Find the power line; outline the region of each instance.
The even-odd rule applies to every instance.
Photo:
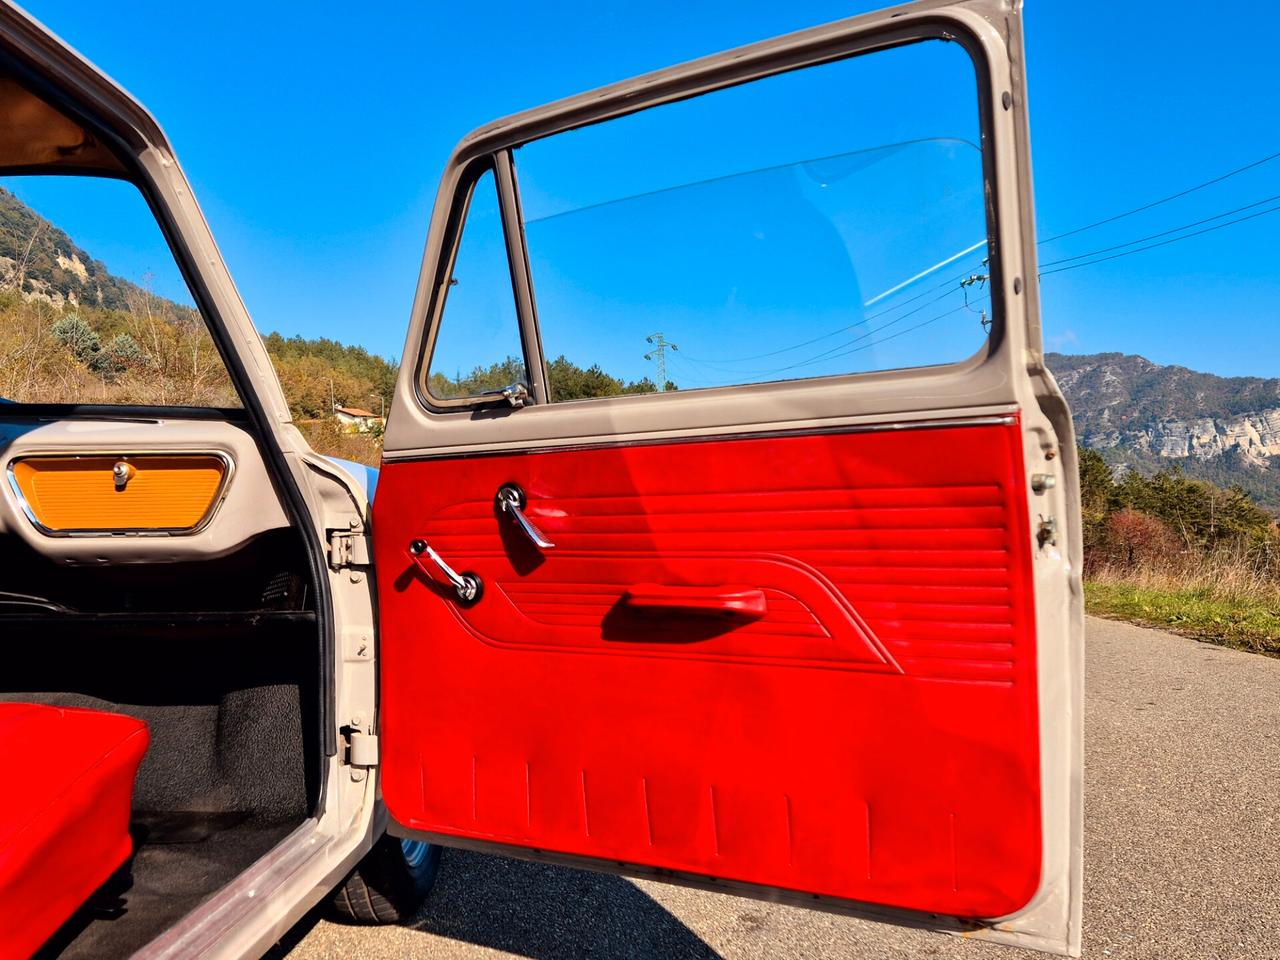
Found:
[[[943,312],[921,322],[900,330],[881,339],[862,344],[829,356],[816,358],[776,370],[771,373],[781,372],[825,360],[832,360],[874,347],[929,325],[948,316],[967,309],[971,306],[989,299],[989,294]],[[864,334],[850,343],[853,344],[882,332],[898,321],[896,320]]]
[[[982,247],[988,246],[990,242],[988,236],[983,239],[931,266],[918,272],[914,275],[865,301],[863,306],[868,307],[912,285],[917,281],[956,261]]]
[[[939,284],[898,303],[875,312],[852,324],[846,324],[805,341],[767,352],[744,357],[715,359],[715,360],[687,356],[684,358],[706,365],[728,365],[762,359],[793,351],[851,331],[861,324],[867,323],[898,310],[939,290],[953,287],[975,274],[967,272],[955,276]],[[945,297],[946,293],[897,319],[904,318]]]
[[[905,316],[896,318],[851,340],[814,357],[781,367],[759,370],[726,371],[726,373],[757,377],[767,377],[804,367],[827,360],[832,360],[868,349],[929,325],[939,320],[964,310],[989,299],[989,293],[952,308],[911,326],[882,338],[868,343],[861,342],[878,335],[905,318]]]
[[[1243,166],[1163,198],[1132,209],[1041,240],[1039,243],[1048,243],[1128,217],[1185,196],[1218,183],[1264,164],[1280,158],[1280,151],[1247,164]]]
[[[1142,243],[1179,232],[1266,204],[1280,200],[1280,195],[1276,195],[1227,211],[1134,240],[1099,249],[1086,253],[1045,262],[1041,266],[1053,266],[1094,256],[1101,253],[1109,252]]]
[[[706,366],[725,366],[784,354],[848,332],[860,325],[901,309],[931,293],[947,288],[951,289],[873,330],[796,363],[764,370],[726,370],[727,373],[746,375],[770,375],[806,366],[828,359],[834,359],[863,348],[847,348],[881,332],[950,295],[958,282],[963,288],[965,280],[977,275],[961,274],[901,302],[863,318],[859,323],[846,325],[805,341],[763,353],[733,359],[713,360],[690,357],[685,359]],[[1056,269],[1041,270],[1039,275],[1043,276],[1109,261],[1192,238],[1278,211],[1280,206],[1273,207],[1189,233],[1182,232],[1280,199],[1280,194],[1227,211],[1130,241],[1051,261],[1042,265]],[[1280,153],[1276,153],[1159,200],[1040,241],[1046,243],[1124,218],[1182,197],[1278,158]],[[865,346],[872,346],[920,328],[962,309],[964,305]],[[1182,234],[1156,243],[1148,242],[1171,234]],[[1110,256],[1098,256],[1116,250],[1124,251]]]
[[[1046,263],[1055,269],[1041,270],[1039,276],[1044,276],[1105,262],[1168,245],[1209,233],[1272,213],[1280,212],[1279,205],[1188,233],[1182,231],[1279,199],[1279,195],[1129,242]],[[882,332],[952,294],[955,290],[948,290],[939,296],[848,342],[839,344],[804,360],[777,368],[762,370],[727,370],[742,375],[770,375],[845,356],[864,347],[847,348]],[[985,300],[984,296],[885,338],[866,345],[870,346],[890,340]],[[949,280],[894,307],[865,318],[862,322],[869,322],[874,318],[898,309],[942,287],[960,283],[963,289],[964,277]],[[757,356],[761,358],[791,351],[852,329],[856,325],[850,325],[805,342]],[[1154,243],[1146,242],[1171,233],[1182,234]],[[701,360],[702,364],[714,366],[718,361]],[[1123,250],[1108,256],[1097,256],[1114,250]],[[726,365],[734,361],[720,361],[718,365]],[[1145,244],[1128,250],[1122,248]]]
[[[1273,207],[1242,217],[1186,234],[1126,251],[1080,263],[1073,263],[1050,270],[1041,271],[1040,276],[1043,276],[1109,261],[1171,244],[1215,231],[1236,224],[1257,218],[1271,213],[1280,212],[1280,205]]]
[[[1040,277],[1105,262],[1179,242],[1273,213],[1280,212],[1280,205],[1272,207],[1188,233],[1182,231],[1279,199],[1279,194],[1223,213],[1129,242],[1050,262],[1045,265],[1066,264],[1053,269],[1041,270]],[[758,371],[735,371],[744,375],[771,375],[807,366],[826,360],[833,360],[891,340],[988,299],[989,295],[970,301],[927,320],[896,332],[887,337],[862,346],[851,346],[879,334],[928,306],[951,295],[952,291],[948,291],[922,305],[887,322],[874,330],[868,331],[846,343],[840,344],[805,360],[777,368]],[[1172,233],[1180,233],[1180,235],[1154,243],[1146,242]],[[1124,251],[1106,256],[1097,256],[1117,249]],[[1129,250],[1122,249],[1136,244],[1146,244]],[[790,347],[773,353],[786,352],[796,347]],[[947,286],[958,281],[949,279]],[[892,309],[900,309],[905,303]],[[868,322],[873,318],[869,317],[863,322]],[[804,346],[817,341],[808,341]],[[965,280],[960,280],[962,288]],[[840,332],[852,327],[844,327]]]
[[[836,345],[806,359],[780,367],[754,370],[728,367],[725,373],[748,376],[771,374],[809,365],[827,358],[833,355],[840,356],[850,344],[857,343],[912,316],[943,299],[954,294],[954,289],[948,291],[899,316],[872,330],[866,331],[851,340]],[[857,324],[842,327],[834,333],[846,333],[854,330],[860,325],[871,322],[875,318],[891,311],[883,311],[863,319]],[[701,360],[695,357],[688,358],[706,366],[728,366],[729,361]],[[800,344],[773,352],[774,354],[786,352],[817,341],[809,341],[804,344]],[[826,339],[833,334],[816,339]]]
[[[809,365],[827,359],[843,356],[847,353],[843,348],[860,342],[885,330],[914,315],[924,309],[952,295],[955,291],[948,291],[889,321],[877,328],[866,331],[844,344],[839,345],[803,361],[779,369],[787,370]],[[933,319],[936,319],[964,308],[965,304],[959,306]],[[871,322],[869,317],[865,322]]]

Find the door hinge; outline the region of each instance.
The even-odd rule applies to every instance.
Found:
[[[334,571],[354,566],[369,566],[371,562],[371,548],[370,537],[365,534],[348,530],[335,529],[328,531],[329,557],[329,565]]]
[[[346,743],[346,753],[345,762],[350,767],[352,780],[359,781],[364,779],[368,768],[377,767],[379,759],[379,740],[378,735],[365,731],[363,717],[357,716],[342,730]]]

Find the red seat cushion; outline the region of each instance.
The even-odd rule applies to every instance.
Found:
[[[145,723],[125,716],[88,710],[4,702],[0,706],[0,767],[6,778],[0,793],[0,954],[3,960],[28,956],[38,949],[130,855],[129,817],[135,775],[149,739]]]

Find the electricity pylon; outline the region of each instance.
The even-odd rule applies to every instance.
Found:
[[[644,359],[654,361],[657,368],[658,389],[661,393],[666,390],[666,385],[668,381],[666,367],[666,349],[677,351],[677,345],[666,340],[662,332],[656,332],[646,338],[647,342],[655,345],[654,349],[644,355]]]

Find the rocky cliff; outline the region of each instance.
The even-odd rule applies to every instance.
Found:
[[[1247,461],[1258,466],[1265,465],[1270,457],[1280,454],[1280,408],[1227,418],[1204,417],[1188,420],[1169,420],[1157,421],[1139,429],[1093,430],[1085,440],[1088,446],[1100,449],[1125,447],[1153,454],[1162,458],[1177,459],[1193,457],[1199,460],[1209,460],[1237,448]]]
[[[1101,451],[1117,470],[1136,469],[1146,472],[1177,466],[1185,472],[1221,483],[1237,483],[1267,505],[1280,508],[1280,379],[1244,377],[1225,378],[1176,366],[1160,366],[1140,356],[1110,353],[1080,356],[1049,354],[1047,359],[1072,408],[1080,443]],[[1277,465],[1275,479],[1270,475],[1273,461]]]

